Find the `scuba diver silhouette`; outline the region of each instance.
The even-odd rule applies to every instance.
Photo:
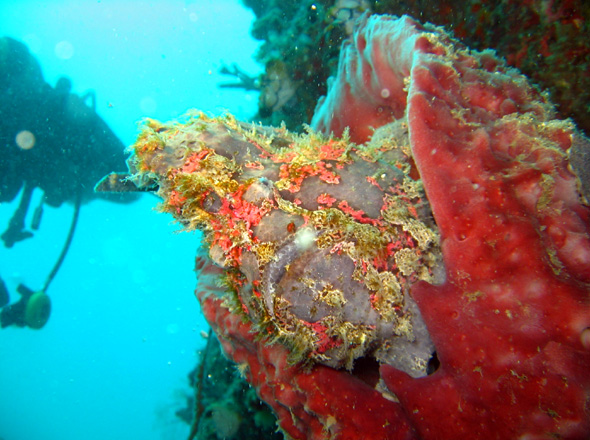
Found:
[[[93,192],[94,185],[100,178],[113,169],[126,169],[123,144],[95,111],[96,101],[93,91],[80,97],[71,93],[72,85],[70,80],[62,76],[53,88],[44,81],[39,63],[29,52],[25,45],[11,38],[3,37],[0,41],[0,147],[2,151],[0,158],[0,203],[11,202],[20,192],[20,201],[6,229],[0,236],[6,248],[10,248],[20,241],[31,238],[40,225],[44,204],[59,208],[64,202],[73,204],[74,208],[68,235],[60,255],[41,290],[33,290],[21,283],[17,288],[20,298],[16,303],[10,304],[9,290],[0,276],[0,327],[12,326],[42,328],[50,316],[51,302],[46,292],[64,260],[73,237],[81,205],[95,198],[105,198],[115,202],[130,203],[138,197]],[[42,195],[32,217],[29,230],[25,226],[34,188],[41,190]]]

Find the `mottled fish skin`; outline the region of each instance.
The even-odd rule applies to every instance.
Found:
[[[198,228],[204,231],[210,258],[224,270],[228,304],[251,320],[257,329],[289,347],[294,361],[319,362],[329,366],[352,368],[355,359],[367,355],[400,368],[412,376],[423,376],[434,348],[419,312],[408,293],[410,285],[419,280],[441,282],[441,261],[437,232],[419,180],[412,178],[414,171],[408,146],[407,127],[403,120],[382,128],[368,144],[360,145],[316,134],[295,135],[284,129],[273,129],[240,123],[230,116],[215,118],[198,114],[188,117],[186,123],[164,124],[148,120],[129,160],[131,179],[140,189],[158,185],[158,195],[164,200],[160,210],[171,213],[187,230]]]
[[[274,316],[274,298],[276,291],[277,285],[286,274],[290,265],[306,250],[310,248],[311,241],[315,241],[316,236],[314,230],[310,228],[304,228],[299,230],[296,234],[292,234],[287,241],[275,253],[274,257],[265,267],[262,280],[262,292],[269,315]]]
[[[586,205],[590,205],[590,141],[584,136],[578,133],[577,133],[572,136],[572,145],[569,153],[569,157],[571,170],[577,177],[578,189]]]

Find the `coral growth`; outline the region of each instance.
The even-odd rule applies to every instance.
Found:
[[[298,439],[436,439],[589,438],[590,430],[590,211],[581,193],[586,175],[569,157],[588,157],[588,142],[569,121],[557,120],[554,106],[521,75],[489,52],[469,51],[442,30],[410,19],[365,14],[341,55],[338,73],[316,111],[313,128],[342,137],[323,136],[312,130],[305,135],[240,123],[231,118],[189,117],[184,123],[162,124],[149,120],[128,161],[138,187],[158,185],[163,211],[171,213],[187,229],[204,229],[207,254],[197,258],[197,296],[226,353],[239,365],[262,399],[272,406],[286,435]]]
[[[514,438],[525,435],[583,438],[590,434],[590,419],[586,411],[590,386],[590,347],[586,341],[590,322],[589,286],[590,278],[590,212],[577,191],[579,181],[568,165],[568,154],[576,139],[584,139],[570,122],[554,120],[555,110],[517,71],[508,68],[490,52],[468,52],[437,28],[419,25],[409,18],[365,17],[350,44],[343,49],[339,74],[329,94],[317,109],[314,126],[339,133],[349,126],[352,139],[363,142],[374,127],[391,118],[407,115],[412,154],[439,229],[447,279],[440,287],[420,281],[411,288],[432,337],[441,368],[426,380],[416,381],[384,364],[380,376],[406,409],[412,424],[422,438],[444,438],[452,432],[454,438]]]
[[[189,229],[199,228],[205,231],[211,259],[227,271],[226,284],[234,293],[231,299],[233,311],[246,314],[260,332],[291,347],[291,361],[313,361],[336,367],[352,368],[354,359],[370,354],[415,376],[424,375],[433,348],[418,311],[408,294],[409,285],[418,280],[434,282],[442,276],[438,239],[420,182],[413,180],[406,125],[403,120],[383,127],[369,144],[358,148],[349,142],[315,134],[295,135],[283,129],[271,130],[239,123],[231,117],[216,119],[201,114],[183,124],[163,125],[149,121],[134,148],[135,154],[130,160],[131,169],[142,172],[137,176],[153,176],[159,184],[159,194],[165,201],[161,209],[172,214]]]
[[[590,3],[580,0],[533,0],[529,1],[511,0],[378,0],[329,0],[289,2],[283,0],[243,1],[258,16],[252,30],[253,37],[264,41],[256,57],[263,65],[278,60],[283,62],[295,81],[303,79],[303,87],[298,90],[297,101],[290,108],[276,113],[260,112],[258,116],[266,123],[279,123],[284,119],[290,129],[294,129],[308,121],[318,98],[325,93],[326,78],[335,73],[339,44],[350,35],[348,31],[359,11],[367,9],[380,14],[410,15],[446,28],[455,36],[474,49],[493,49],[512,66],[517,68],[550,93],[562,117],[571,117],[586,134],[590,134],[590,47],[587,43],[590,38]]]
[[[242,440],[257,440],[261,439],[270,440],[279,440],[284,437],[277,432],[276,419],[267,405],[259,399],[254,390],[243,378],[235,364],[230,360],[226,358],[215,335],[210,335],[207,341],[206,348],[201,351],[199,363],[189,375],[190,386],[195,390],[194,395],[187,399],[187,407],[177,412],[177,416],[189,424],[194,423],[194,438],[201,440],[237,439]],[[198,420],[194,420],[198,413]]]

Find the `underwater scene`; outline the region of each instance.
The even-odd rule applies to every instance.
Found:
[[[107,439],[497,440],[590,439],[590,4],[583,0],[178,0],[144,1],[102,0],[1,2],[0,8],[0,440]]]

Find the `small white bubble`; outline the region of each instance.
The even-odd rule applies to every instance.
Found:
[[[390,95],[390,90],[386,88],[385,88],[381,90],[381,94],[382,98],[388,98]]]
[[[35,144],[36,139],[33,133],[27,130],[22,130],[15,136],[15,141],[19,148],[23,150],[29,150],[33,148]]]
[[[189,14],[189,17],[190,21],[195,22],[198,20],[198,17],[196,13],[193,12]]]
[[[55,53],[58,58],[64,60],[71,59],[74,54],[74,48],[72,44],[68,41],[64,40],[56,44],[55,49]]]

